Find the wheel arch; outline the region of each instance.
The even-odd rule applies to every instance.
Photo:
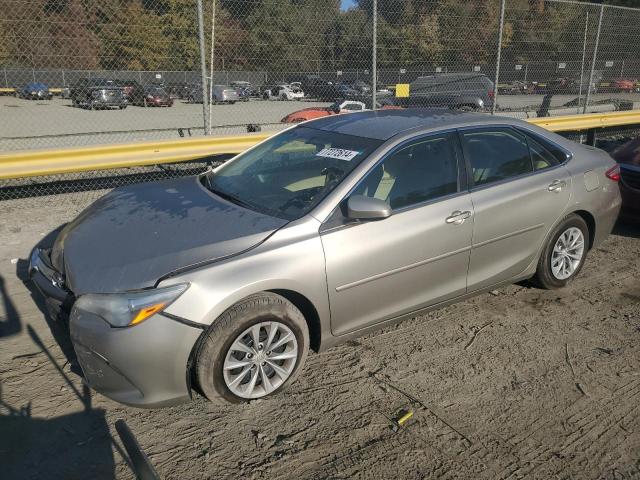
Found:
[[[305,296],[295,291],[286,289],[272,289],[267,291],[277,294],[285,298],[300,310],[306,321],[309,330],[310,348],[315,352],[319,352],[321,341],[321,329],[320,318],[317,310],[313,303]]]
[[[595,217],[591,213],[586,210],[577,210],[571,213],[578,215],[585,221],[586,225],[587,223],[589,238],[588,237],[589,242],[588,247],[590,250],[594,244],[596,232],[596,224]]]

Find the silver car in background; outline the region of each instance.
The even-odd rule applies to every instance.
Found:
[[[213,103],[224,103],[233,104],[241,100],[240,96],[238,94],[236,89],[227,85],[213,85],[212,87],[211,98]],[[188,103],[203,103],[202,92],[202,86],[196,86],[191,92],[188,97]]]
[[[194,386],[213,401],[243,402],[279,392],[300,374],[309,350],[319,351],[394,322],[512,282],[530,278],[542,288],[562,288],[580,272],[589,250],[599,245],[611,231],[621,206],[616,163],[605,152],[575,143],[530,124],[513,119],[452,111],[420,109],[372,111],[327,117],[298,125],[266,140],[213,171],[200,176],[119,188],[101,198],[62,229],[51,249],[33,250],[30,273],[42,293],[70,315],[70,334],[87,382],[96,390],[122,403],[147,407],[171,404],[189,398]]]

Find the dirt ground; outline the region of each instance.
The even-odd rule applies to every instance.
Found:
[[[549,292],[515,284],[412,320],[319,354],[311,354],[301,378],[282,395],[246,405],[219,407],[198,398],[185,405],[157,410],[142,410],[119,405],[83,387],[75,364],[68,362],[68,339],[55,324],[49,325],[22,278],[29,250],[50,231],[75,215],[91,195],[85,194],[1,202],[0,211],[0,477],[4,479],[130,479],[135,477],[113,423],[124,418],[163,479],[264,479],[412,479],[435,478],[493,479],[510,478],[611,479],[640,478],[640,226],[620,225],[602,247],[592,251],[580,276],[566,289]],[[395,433],[391,421],[402,409],[414,411],[413,418]]]

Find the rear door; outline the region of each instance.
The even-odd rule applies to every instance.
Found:
[[[466,291],[466,279],[473,224],[471,200],[460,175],[463,170],[455,132],[425,137],[412,141],[393,152],[367,174],[354,191],[353,195],[365,195],[387,201],[393,209],[393,214],[388,218],[372,221],[350,221],[344,217],[340,209],[336,210],[320,231],[325,254],[332,332],[337,335],[348,333],[396,316],[461,295]]]
[[[474,229],[468,279],[468,290],[472,291],[510,279],[521,273],[533,262],[537,260],[537,253],[548,232],[563,213],[570,198],[570,178],[568,172],[557,156],[536,139],[510,127],[460,129],[460,136],[468,166],[471,185],[471,195],[475,214]]]

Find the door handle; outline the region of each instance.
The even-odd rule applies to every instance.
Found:
[[[453,212],[452,211],[451,215],[446,218],[445,221],[448,224],[461,225],[467,218],[471,217],[471,211],[461,211],[457,210]]]
[[[558,193],[559,192],[567,185],[566,181],[562,180],[554,180],[550,185],[549,183],[548,189],[550,192],[554,192]]]

